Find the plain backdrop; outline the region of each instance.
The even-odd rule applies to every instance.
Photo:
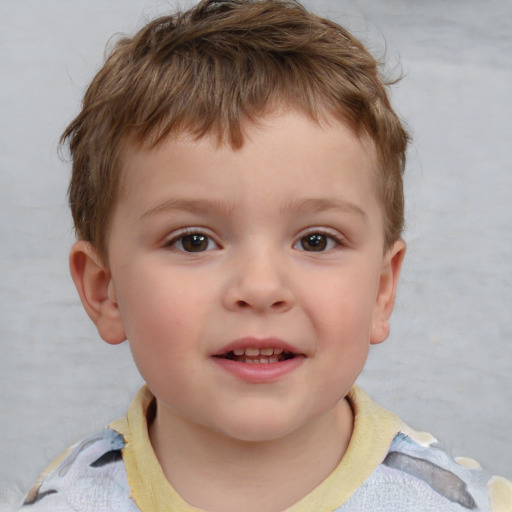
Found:
[[[332,17],[354,31],[377,56],[388,58],[388,72],[405,78],[391,90],[394,105],[413,133],[406,178],[408,251],[389,341],[372,349],[369,361],[358,383],[374,398],[416,428],[433,432],[451,454],[474,457],[493,472],[512,478],[512,93],[512,3],[508,0],[411,0],[309,1],[304,3],[319,13]],[[127,344],[113,347],[102,342],[82,309],[68,273],[67,254],[74,237],[65,197],[70,166],[56,155],[59,135],[77,112],[85,87],[102,63],[105,44],[114,33],[132,33],[144,23],[175,4],[158,0],[0,0],[0,501],[11,503],[30,487],[42,469],[69,444],[122,415],[141,381],[132,363]]]

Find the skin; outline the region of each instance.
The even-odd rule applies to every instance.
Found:
[[[167,478],[182,497],[194,506],[211,511],[278,511],[292,505],[326,478],[340,461],[348,445],[353,427],[353,415],[345,397],[365,364],[370,345],[386,340],[405,244],[400,240],[385,252],[382,213],[374,186],[376,159],[373,144],[334,119],[320,125],[294,111],[284,111],[246,127],[247,139],[238,151],[207,136],[197,141],[185,135],[169,139],[150,151],[128,148],[125,155],[124,186],[114,212],[108,240],[108,265],[103,263],[90,243],[77,242],[70,253],[71,272],[84,306],[104,340],[113,344],[128,338],[136,365],[157,399],[157,416],[150,429],[150,439]],[[234,341],[249,337],[250,345],[274,337],[292,346],[296,356],[294,369],[274,378],[249,381],[225,369],[215,357]],[[190,253],[194,242],[200,249]]]

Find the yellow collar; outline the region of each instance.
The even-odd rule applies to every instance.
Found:
[[[296,504],[289,508],[286,512],[330,511],[339,507],[349,499],[385,458],[392,440],[398,432],[407,428],[398,417],[377,405],[360,389],[354,386],[347,397],[355,415],[354,430],[347,451],[334,471],[317,487]],[[154,398],[148,388],[144,386],[139,391],[132,402],[125,418],[112,423],[110,427],[124,436],[126,444],[123,454],[129,484],[132,491],[132,497],[143,512],[167,512],[172,509],[182,512],[200,512],[197,508],[191,506],[182,499],[166,479],[154,452],[149,438],[146,418],[148,409]]]

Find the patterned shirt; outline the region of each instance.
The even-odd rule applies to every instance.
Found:
[[[454,459],[443,450],[431,435],[415,431],[403,423],[399,418],[377,405],[360,388],[354,387],[347,397],[355,414],[354,429],[347,451],[333,473],[316,488],[285,512],[469,512],[512,512],[512,485],[508,480],[488,474],[472,459]],[[200,512],[181,498],[166,479],[153,451],[148,435],[147,413],[154,399],[147,387],[143,387],[132,402],[126,418],[113,423],[107,428],[72,447],[45,472],[26,498],[20,512]]]

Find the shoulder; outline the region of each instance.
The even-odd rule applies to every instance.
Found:
[[[337,510],[346,512],[370,510],[409,512],[454,512],[459,511],[512,512],[512,483],[504,478],[492,475],[473,460],[468,458],[454,458],[443,449],[435,437],[428,433],[415,431],[390,412],[380,407],[359,389],[355,388],[349,397],[356,416],[355,431],[359,436],[356,455],[360,463],[362,457],[365,462],[372,459],[371,474],[366,476],[343,506]]]
[[[396,435],[385,458],[372,475],[357,491],[342,510],[367,510],[366,506],[379,504],[379,510],[396,510],[396,503],[400,504],[399,510],[405,512],[428,511],[437,512],[477,511],[484,512],[512,512],[512,484],[506,479],[492,475],[480,467],[478,463],[472,459],[460,458],[455,459],[445,452],[432,436],[405,428]]]
[[[122,454],[125,443],[123,436],[112,429],[107,428],[83,440],[70,448],[66,454],[43,473],[39,481],[28,494],[20,511],[43,512],[61,512],[72,510],[83,512],[139,512],[138,508],[130,497],[130,488],[128,484]]]

